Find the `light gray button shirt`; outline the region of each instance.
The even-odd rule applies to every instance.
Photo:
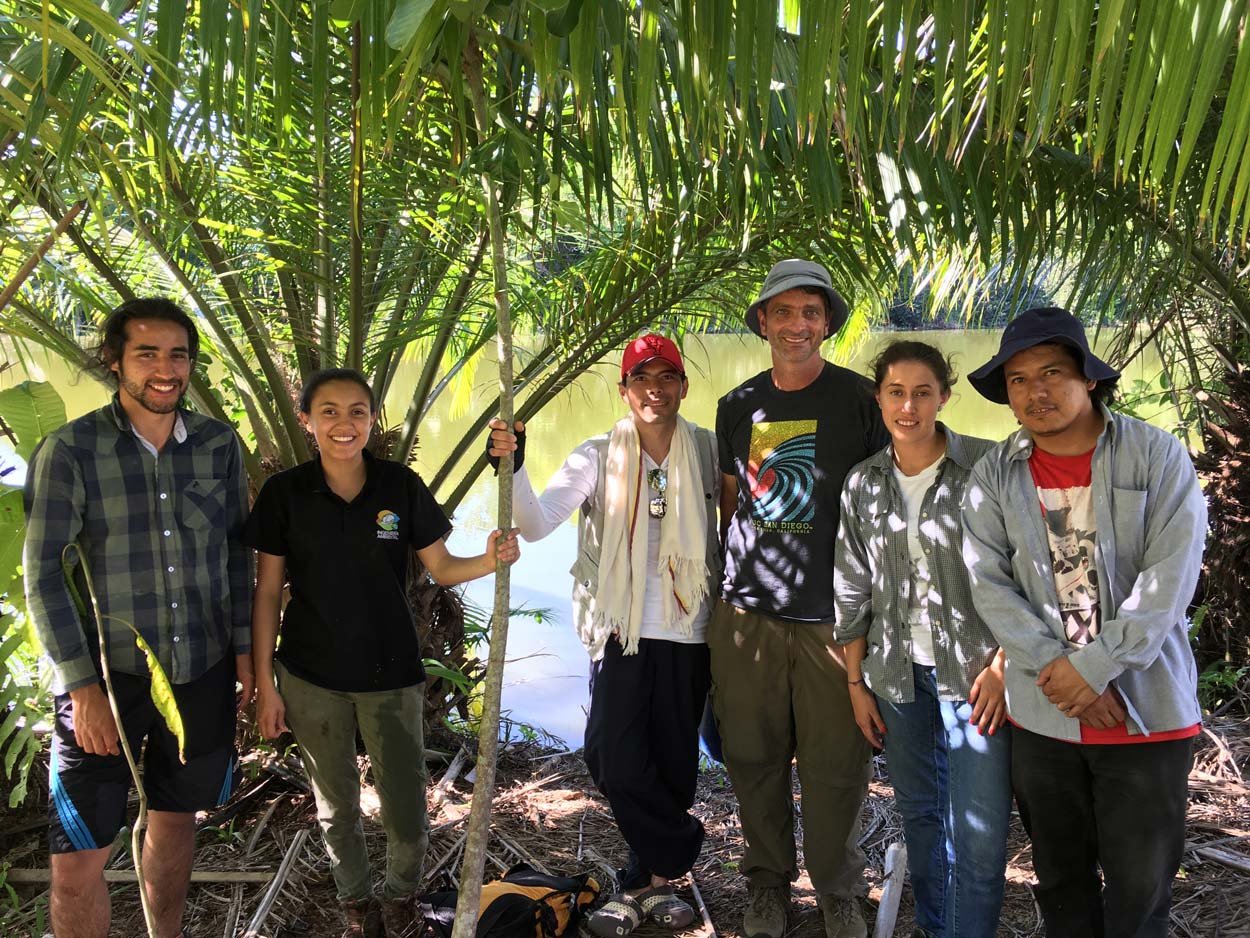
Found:
[[[1102,409],[1106,422],[1092,457],[1092,484],[1096,524],[1096,562],[1100,589],[1101,625],[1098,637],[1076,650],[1065,641],[1041,506],[1028,462],[1034,443],[1026,430],[1019,430],[976,464],[963,504],[964,551],[977,609],[1005,651],[1007,704],[1011,718],[1025,729],[1054,738],[1080,741],[1080,721],[1060,714],[1034,682],[1043,667],[1065,654],[1092,689],[1101,694],[1113,681],[1126,705],[1130,735],[1182,729],[1201,721],[1196,692],[1196,666],[1188,639],[1185,612],[1195,592],[1207,527],[1206,503],[1190,458],[1177,438],[1144,422]]]
[[[841,645],[867,635],[868,649],[863,665],[864,677],[874,693],[899,704],[914,701],[913,664],[908,653],[910,564],[907,506],[893,473],[892,444],[855,466],[844,484],[835,560],[836,639]],[[930,572],[929,609],[933,634],[936,682],[943,699],[966,699],[973,683],[997,646],[994,637],[976,612],[962,555],[961,506],[974,463],[995,445],[989,440],[959,435],[939,423],[947,441],[946,457],[922,502],[919,534]]]

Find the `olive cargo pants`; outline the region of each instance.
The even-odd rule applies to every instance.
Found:
[[[756,886],[786,886],[798,876],[791,766],[797,760],[800,785],[805,864],[816,892],[844,897],[860,894],[866,858],[857,845],[861,811],[871,773],[871,748],[854,721],[841,650],[834,641],[832,625],[794,622],[766,616],[719,601],[708,629],[713,685],[713,706],[723,743],[724,760],[736,794],[746,846],[741,871]]]

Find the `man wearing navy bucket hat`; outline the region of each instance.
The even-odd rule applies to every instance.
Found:
[[[751,887],[742,931],[749,938],[779,938],[785,932],[791,882],[797,877],[791,766],[797,758],[802,794],[805,862],[823,914],[827,938],[862,938],[868,931],[858,902],[865,859],[857,844],[859,816],[866,790],[871,749],[855,724],[842,652],[834,637],[833,558],[843,480],[854,465],[883,447],[888,439],[870,384],[862,377],[822,359],[822,344],[843,326],[849,312],[824,266],[794,258],[774,265],[746,316],[747,327],[770,344],[772,365],[719,400],[716,427],[723,476],[721,516],[725,525],[726,572],[720,602],[709,625],[714,709],[721,733],[724,759],[739,802],[745,850],[741,868]]]
[[[1006,653],[1006,699],[1013,724],[1013,783],[1022,820],[1032,839],[1037,899],[1051,938],[1162,938],[1167,934],[1172,882],[1183,852],[1188,773],[1201,718],[1185,614],[1197,582],[1206,530],[1206,508],[1191,461],[1173,435],[1106,408],[1120,373],[1093,354],[1078,319],[1058,307],[1023,312],[1005,331],[997,354],[968,378],[985,398],[1010,406],[1023,428],[985,455],[973,470],[964,502],[964,554],[970,570],[975,605]]]

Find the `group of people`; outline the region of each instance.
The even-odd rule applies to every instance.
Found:
[[[370,383],[357,371],[330,368],[310,377],[299,398],[300,419],[317,444],[317,457],[267,480],[249,513],[248,487],[235,429],[182,407],[198,350],[198,332],[189,315],[167,299],[138,299],[122,304],[105,320],[97,365],[115,377],[117,392],[109,404],[47,435],[31,459],[26,486],[27,533],[24,554],[28,607],[53,673],[56,713],[50,763],[51,923],[56,938],[107,938],[111,910],[103,872],[115,834],[125,825],[130,769],[118,746],[122,733],[141,757],[149,810],[145,844],[145,877],[159,938],[187,937],[182,922],[194,851],[195,813],[226,803],[236,785],[235,714],[255,696],[257,727],[269,738],[291,729],[300,744],[349,937],[416,935],[420,920],[417,898],[428,839],[423,738],[423,657],[408,596],[412,551],[436,582],[449,586],[488,574],[519,556],[515,533],[492,532],[480,556],[454,557],[443,543],[451,525],[423,481],[405,465],[375,458],[365,449],[378,414]],[[375,897],[361,818],[357,733],[367,746],[387,837],[387,867],[380,901]],[[170,681],[185,732],[182,750],[153,705],[147,666],[129,627],[143,636]],[[100,621],[83,618],[73,595],[87,596],[88,576],[99,598]],[[102,683],[106,664],[118,707],[115,719]]]
[[[679,416],[690,385],[679,349],[668,339],[650,334],[628,344],[621,359],[620,392],[630,411],[606,433],[579,445],[538,495],[524,467],[525,426],[492,422],[488,454],[515,453],[515,519],[524,540],[537,540],[580,511],[574,579],[575,623],[592,661],[585,758],[630,851],[615,895],[589,918],[595,935],[622,938],[648,919],[673,928],[691,924],[695,912],[673,889],[698,858],[704,830],[693,809],[701,717],[710,698],[721,754],[739,804],[748,895],[741,931],[748,938],[782,938],[798,871],[792,769],[799,771],[804,863],[830,938],[865,937],[860,819],[875,749],[883,749],[903,822],[915,908],[915,938],[982,938],[998,932],[1013,795],[1033,845],[1037,900],[1051,938],[1154,938],[1166,935],[1171,885],[1183,848],[1188,771],[1201,717],[1184,613],[1195,589],[1205,535],[1205,504],[1189,457],[1175,437],[1107,408],[1119,374],[1091,351],[1079,320],[1060,308],[1029,309],[1007,326],[998,354],[968,376],[978,393],[1011,409],[1022,428],[1001,444],[958,433],[938,419],[956,381],[949,358],[923,341],[893,340],[877,356],[868,379],[823,359],[822,346],[845,322],[848,308],[821,264],[789,259],[772,267],[745,324],[770,345],[771,367],[719,398],[714,434]]]
[[[573,593],[575,627],[592,661],[584,758],[629,850],[616,892],[586,922],[596,936],[622,938],[647,920],[676,930],[695,916],[674,886],[697,862],[705,832],[693,809],[706,708],[739,804],[748,895],[741,932],[749,938],[782,938],[798,869],[792,770],[799,770],[804,862],[830,938],[865,937],[860,819],[875,749],[883,748],[904,827],[918,938],[977,938],[997,933],[1013,795],[1033,847],[1037,900],[1051,938],[1154,938],[1166,935],[1172,883],[1183,849],[1188,770],[1201,717],[1184,613],[1196,585],[1205,534],[1205,504],[1188,454],[1172,436],[1108,408],[1119,374],[1092,352],[1079,321],[1061,308],[1031,309],[1010,322],[995,356],[968,376],[978,393],[1011,409],[1022,428],[1000,444],[955,432],[938,418],[956,382],[949,359],[925,342],[893,341],[878,356],[867,379],[824,359],[822,346],[845,323],[848,307],[821,264],[789,259],[772,267],[745,323],[770,346],[771,366],[719,399],[714,433],[679,416],[690,385],[679,349],[669,338],[646,334],[624,348],[618,390],[630,413],[574,450],[539,495],[525,469],[526,428],[492,421],[486,450],[494,461],[512,452],[515,520],[522,538],[536,541],[579,512]],[[258,728],[270,738],[290,727],[303,750],[349,938],[416,934],[416,894],[427,842],[420,650],[407,593],[411,550],[440,584],[466,582],[518,557],[516,532],[492,532],[481,556],[454,557],[444,547],[449,521],[415,473],[365,451],[377,410],[368,381],[352,370],[321,371],[306,384],[298,406],[319,455],[267,481],[250,513],[240,451],[233,429],[181,407],[199,342],[193,321],[168,300],[123,303],[107,320],[98,359],[117,379],[114,401],[50,434],[32,459],[27,486],[26,589],[35,627],[54,670],[58,707],[51,762],[52,925],[57,938],[105,938],[110,913],[102,872],[109,844],[125,820],[128,769],[118,750],[119,732],[144,750],[149,888],[162,938],[181,936],[196,814],[229,798],[235,780],[234,711],[256,692]],[[370,754],[388,841],[382,900],[375,899],[360,818],[356,731]],[[169,676],[186,725],[185,759],[150,704],[145,665],[125,622],[138,628]],[[99,623],[77,610],[65,571],[81,588],[89,571],[101,599]],[[119,729],[101,686],[103,642],[119,706]]]

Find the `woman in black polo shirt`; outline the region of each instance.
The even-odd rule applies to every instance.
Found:
[[[344,938],[376,936],[383,921],[388,935],[405,935],[418,917],[414,900],[428,841],[422,723],[424,673],[420,645],[407,597],[409,553],[413,549],[436,582],[448,586],[493,573],[497,558],[511,564],[519,555],[515,532],[504,538],[493,531],[483,554],[473,557],[451,556],[443,541],[451,526],[422,480],[405,465],[372,457],[364,450],[377,415],[371,388],[361,373],[332,368],[311,377],[300,399],[301,419],[317,441],[319,457],[269,479],[259,494],[247,527],[247,542],[258,550],[259,564],[253,614],[253,651],[258,687],[257,718],[261,734],[272,739],[289,727],[298,739],[312,787],[338,893],[347,921]],[[387,838],[387,869],[382,906],[373,898],[361,821],[355,738],[358,729],[369,752]],[[283,587],[289,582],[291,598],[281,618],[282,647],[274,659]]]

